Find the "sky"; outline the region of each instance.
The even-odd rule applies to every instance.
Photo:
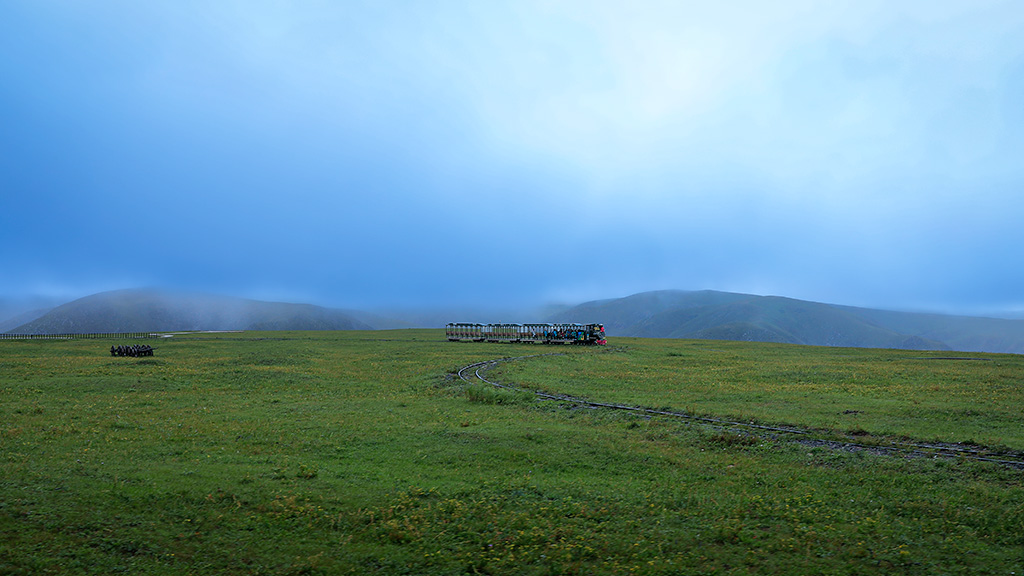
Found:
[[[1024,310],[1024,2],[1010,1],[582,1],[114,1],[0,0],[0,298],[76,298],[108,289],[159,287],[350,308],[571,303],[661,289],[714,289],[880,308],[965,313]]]

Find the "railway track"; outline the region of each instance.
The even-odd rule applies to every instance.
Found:
[[[750,422],[740,422],[673,411],[659,410],[645,407],[601,402],[564,394],[541,392],[491,380],[484,375],[487,371],[501,363],[546,356],[560,356],[564,353],[548,353],[493,359],[467,365],[457,371],[458,378],[468,383],[476,381],[507,390],[532,393],[540,399],[568,403],[591,408],[625,411],[651,416],[662,416],[677,419],[703,427],[769,438],[775,440],[781,439],[815,447],[825,447],[837,450],[863,451],[894,456],[966,459],[994,463],[1024,471],[1024,454],[1017,453],[1010,456],[996,454],[979,447],[921,442],[890,442],[878,444],[838,440],[814,429],[762,425]]]

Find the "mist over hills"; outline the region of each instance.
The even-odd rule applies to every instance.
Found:
[[[609,336],[713,339],[773,342],[827,346],[1024,353],[1024,321],[1018,320],[885,311],[811,302],[787,298],[712,291],[670,291],[638,293],[624,298],[587,302],[552,317],[550,321],[577,322],[603,321]]]
[[[0,319],[0,333],[15,330],[19,327],[31,322],[39,318],[49,312],[51,308],[45,308],[41,309],[35,309],[22,312],[18,312],[14,315],[8,318]]]
[[[26,334],[210,330],[370,330],[372,326],[344,311],[305,304],[276,303],[202,294],[175,293],[146,290],[120,290],[91,295],[54,308],[45,314],[8,332]]]
[[[65,300],[50,297],[32,296],[23,296],[19,298],[10,298],[0,297],[0,333],[9,331],[40,317],[55,307],[65,302]]]
[[[403,310],[377,315],[361,311],[335,309],[306,304],[268,302],[204,294],[166,292],[154,290],[120,290],[92,295],[53,308],[28,312],[0,322],[0,331],[23,334],[211,330],[363,330],[442,326],[449,321],[512,322],[603,322],[609,336],[712,339],[772,342],[828,346],[1024,353],[1024,320],[896,312],[811,302],[788,298],[713,291],[653,291],[620,298],[592,301],[578,305],[529,310]]]

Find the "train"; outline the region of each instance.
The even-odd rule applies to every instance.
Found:
[[[506,324],[449,323],[446,326],[446,337],[450,341],[504,342],[519,343],[593,345],[603,345],[607,343],[603,324],[555,323]]]

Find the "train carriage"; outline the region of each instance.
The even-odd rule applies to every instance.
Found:
[[[607,344],[603,324],[558,323],[500,324],[448,323],[446,327],[446,338],[451,341],[483,341],[495,343],[505,342],[512,343],[569,344],[582,345],[602,345]]]
[[[483,325],[475,323],[450,323],[446,325],[446,336],[449,341],[481,341],[484,339],[483,330]]]

